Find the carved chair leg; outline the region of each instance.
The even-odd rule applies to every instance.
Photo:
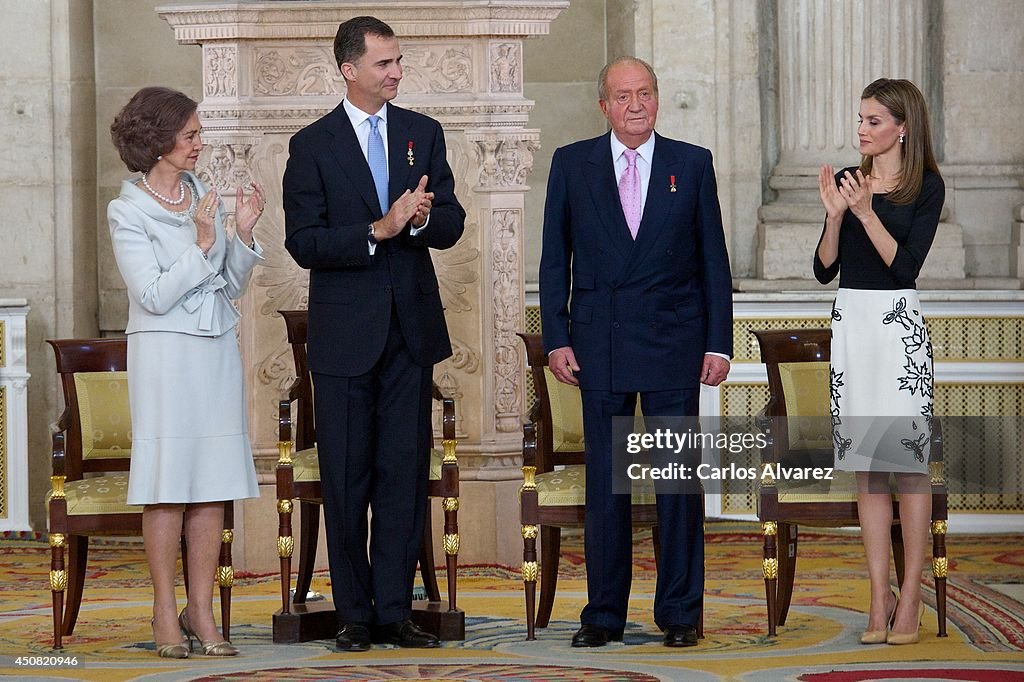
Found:
[[[526,604],[527,632],[527,641],[535,640],[536,612],[536,586],[538,574],[536,543],[538,532],[538,525],[524,524],[521,529],[524,547],[523,554],[522,574],[523,578]]]
[[[217,583],[219,587],[220,597],[222,628],[222,634],[225,640],[230,640],[231,608],[231,596],[234,576],[232,558],[233,529],[226,526],[222,532],[222,541],[217,572]]]
[[[795,573],[798,551],[798,528],[796,524],[780,523],[778,541],[779,556],[778,569],[778,625],[785,625],[792,598]]]
[[[279,577],[282,605],[281,610],[282,614],[290,613],[290,600],[291,561],[294,550],[294,539],[292,531],[292,515],[295,503],[290,499],[278,499],[277,506],[279,517],[279,526],[277,540],[277,551],[279,558]]]
[[[947,637],[946,625],[947,615],[946,593],[948,570],[948,559],[945,543],[947,520],[934,520],[931,525],[933,544],[933,551],[932,568],[935,585],[938,637]]]
[[[298,604],[305,603],[307,594],[310,588],[315,565],[320,523],[321,505],[314,502],[300,501],[300,539],[299,560],[296,579],[296,590],[292,603]]]
[[[424,520],[424,529],[419,564],[421,577],[427,598],[431,602],[440,602],[440,595],[437,580],[434,559],[432,528],[432,518],[430,506],[430,498],[427,498],[427,508]]]
[[[458,518],[459,501],[458,497],[446,497],[441,500],[444,514],[444,547],[446,558],[448,597],[450,611],[456,610],[458,566],[459,539]]]
[[[777,542],[778,524],[773,521],[762,522],[763,546],[763,562],[762,566],[765,588],[768,624],[768,637],[776,637],[776,628],[778,620],[777,602],[778,562],[778,547]]]
[[[541,526],[540,532],[541,548],[540,575],[540,596],[536,623],[537,627],[547,627],[551,616],[557,583],[560,554],[560,548],[561,528],[556,526]]]
[[[79,613],[84,589],[84,584],[87,567],[88,551],[88,536],[71,535],[68,541],[68,568],[66,598],[66,605],[63,620],[63,634],[68,637],[73,633]]]
[[[62,649],[62,631],[64,596],[67,583],[67,574],[64,561],[64,551],[67,536],[62,533],[50,533],[49,542],[51,549],[51,563],[49,577],[50,588],[52,593],[52,606],[54,645],[54,649]]]

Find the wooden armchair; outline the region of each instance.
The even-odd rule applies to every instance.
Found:
[[[829,403],[829,369],[831,334],[830,329],[753,331],[760,346],[761,359],[767,366],[769,401],[757,417],[758,425],[767,437],[767,445],[762,450],[762,464],[833,467],[833,452]],[[798,484],[761,477],[758,512],[763,534],[763,569],[766,591],[769,636],[775,636],[777,626],[785,624],[792,596],[798,547],[797,526],[842,527],[859,525],[854,473],[835,472],[834,480]],[[948,567],[945,543],[947,523],[947,489],[943,478],[941,425],[937,417],[933,419],[931,449],[933,570],[939,636],[946,637],[946,579]],[[902,584],[904,577],[904,560],[898,501],[894,496],[892,541],[898,581]]]
[[[322,498],[313,405],[313,387],[306,354],[307,326],[307,310],[279,311],[284,318],[295,365],[296,378],[289,387],[287,397],[279,402],[279,458],[276,471],[276,481],[279,517],[278,552],[280,559],[282,614],[289,614],[295,605],[304,605],[311,583],[318,541]],[[435,384],[432,395],[442,406],[443,452],[432,448],[428,489],[428,508],[425,520],[423,545],[419,561],[420,571],[430,608],[419,624],[439,633],[442,640],[464,639],[464,616],[457,608],[457,557],[459,549],[457,514],[459,507],[459,475],[456,452],[454,399],[443,396]],[[448,603],[446,610],[441,600],[434,564],[433,538],[429,498],[441,498],[444,515],[443,547],[446,557]],[[291,560],[294,550],[292,515],[294,498],[300,503],[300,552],[294,596],[290,596]],[[293,641],[306,638],[301,634],[279,637],[275,630],[275,641]],[[460,617],[446,618],[440,616],[443,611]],[[422,616],[414,610],[414,621]]]
[[[540,334],[519,333],[525,344],[536,398],[524,425],[523,456],[524,481],[520,494],[520,507],[524,553],[522,569],[526,600],[527,640],[535,640],[535,627],[546,627],[550,620],[557,582],[562,527],[582,528],[584,524],[585,500],[585,478],[582,406],[579,389],[559,383],[551,374]],[[655,495],[653,486],[634,490],[632,497],[632,519],[634,526],[652,526],[656,560],[658,554]],[[541,582],[539,607],[536,602],[536,587],[538,574]],[[536,544],[539,533],[541,548],[541,560],[538,566]]]
[[[63,649],[62,637],[73,634],[80,608],[86,572],[89,536],[141,536],[143,507],[127,505],[128,474],[132,445],[126,362],[127,343],[125,338],[100,339],[48,340],[54,351],[66,407],[52,428],[52,486],[47,498],[51,560],[49,579],[53,602],[54,649]],[[217,577],[221,598],[222,631],[225,639],[229,639],[232,577],[231,544],[233,537],[233,502],[225,503],[225,519]],[[182,561],[187,556],[182,536]],[[188,577],[186,564],[185,577],[187,591]],[[65,565],[65,548],[69,559]]]

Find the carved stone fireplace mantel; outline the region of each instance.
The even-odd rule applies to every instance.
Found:
[[[179,42],[202,46],[203,90],[200,111],[207,145],[200,166],[203,180],[222,191],[257,180],[268,192],[268,209],[256,230],[267,260],[256,272],[242,305],[243,319],[240,334],[250,396],[250,426],[260,473],[270,473],[276,460],[276,400],[294,372],[279,310],[306,306],[308,273],[297,266],[283,248],[284,234],[281,183],[290,135],[337,107],[346,89],[333,58],[332,41],[340,22],[369,13],[390,24],[401,40],[404,74],[398,104],[436,117],[444,127],[458,197],[467,212],[465,235],[456,247],[433,253],[455,354],[436,368],[435,380],[459,401],[459,456],[463,479],[507,480],[517,477],[525,392],[521,349],[514,333],[523,329],[523,243],[526,184],[540,140],[539,130],[526,128],[533,102],[523,97],[523,39],[548,33],[549,24],[569,5],[568,0],[352,0],[327,2],[245,2],[161,6],[156,11],[171,25]],[[233,211],[233,193],[225,193],[226,209]]]

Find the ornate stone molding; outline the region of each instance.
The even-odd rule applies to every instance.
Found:
[[[234,3],[221,5],[171,5],[156,7],[157,13],[169,23],[179,43],[199,43],[263,39],[313,39],[326,42],[333,38],[341,21],[354,16],[371,14],[386,22],[402,37],[497,36],[548,35],[550,22],[569,6],[569,0],[442,0],[425,4],[420,0],[390,0],[386,4],[376,0],[351,0],[346,2],[293,3],[271,2]]]
[[[540,147],[538,130],[519,129],[511,132],[479,131],[467,131],[466,138],[475,143],[475,150],[480,170],[477,191],[492,191],[506,189],[524,192],[526,179],[533,167],[533,155]]]
[[[491,254],[493,323],[492,330],[494,354],[494,417],[496,430],[501,433],[514,433],[519,431],[522,400],[522,378],[523,370],[520,350],[515,334],[523,328],[522,321],[523,294],[522,289],[521,254],[523,211],[519,209],[493,210],[491,218],[491,230],[492,250]]]
[[[236,45],[210,45],[203,48],[204,73],[204,97],[236,97],[238,92],[237,81],[237,72],[238,50]]]
[[[522,49],[521,42],[502,42],[490,44],[490,92],[495,93],[520,93],[522,89],[522,61],[521,57]]]
[[[255,152],[260,138],[247,135],[244,139],[213,136],[207,136],[205,152],[205,161],[198,172],[199,178],[210,187],[222,193],[233,190],[237,187],[247,188],[255,179],[253,173]]]

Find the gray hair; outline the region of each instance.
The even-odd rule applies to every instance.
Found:
[[[606,64],[601,71],[598,80],[598,91],[599,99],[603,101],[608,101],[607,84],[607,76],[610,69],[614,66],[622,64],[638,64],[646,69],[652,81],[654,92],[658,93],[658,80],[655,72],[652,66],[645,61],[639,58],[631,56],[621,56]]]

